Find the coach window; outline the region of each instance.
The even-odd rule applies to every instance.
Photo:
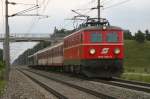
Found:
[[[109,32],[107,35],[107,42],[118,42],[118,34],[115,32]]]
[[[102,34],[100,33],[91,33],[91,42],[94,43],[98,42],[102,42]]]

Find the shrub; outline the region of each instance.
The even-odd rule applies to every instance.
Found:
[[[143,43],[145,41],[145,37],[144,33],[142,33],[139,29],[138,33],[135,34],[135,40],[140,43]]]

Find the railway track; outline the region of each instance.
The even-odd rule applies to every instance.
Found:
[[[114,78],[110,81],[106,80],[95,79],[91,81],[93,81],[102,83],[111,85],[125,88],[138,91],[142,91],[148,93],[150,93],[150,84],[146,83],[132,81],[120,79],[118,78]]]
[[[59,99],[70,99],[65,96],[54,90],[41,82],[32,77],[26,73],[19,69],[16,69],[28,77],[33,81],[46,90],[55,96]]]
[[[96,91],[94,91],[90,89],[85,88],[77,85],[73,84],[60,80],[47,76],[43,74],[38,73],[34,71],[25,69],[25,71],[27,71],[35,74],[42,77],[49,79],[54,81],[68,86],[76,89],[80,91],[82,91],[86,93],[90,94],[97,97],[101,99],[117,99],[117,98],[107,95],[101,93]],[[64,95],[64,98],[59,98],[62,99],[67,99]],[[55,94],[57,95],[58,94],[59,96],[59,93]]]

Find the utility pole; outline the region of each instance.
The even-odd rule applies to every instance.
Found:
[[[3,57],[5,62],[6,68],[6,75],[5,76],[7,77],[5,77],[7,81],[9,79],[10,65],[10,47],[9,42],[10,44],[9,31],[9,22],[8,18],[10,17],[19,16],[46,16],[44,15],[39,15],[37,10],[37,14],[28,14],[24,15],[23,13],[31,11],[39,8],[38,1],[39,0],[36,0],[37,3],[35,4],[37,5],[30,8],[19,12],[10,16],[8,14],[8,9],[9,11],[8,6],[10,4],[15,5],[18,3],[12,2],[7,1],[9,0],[5,0],[5,35],[4,39],[5,37],[3,45],[4,47],[3,55],[5,56]],[[47,15],[46,17],[48,17]]]
[[[97,7],[91,8],[93,11],[93,9],[97,9],[97,14],[98,22],[100,22],[101,18],[101,7],[103,7],[101,4],[101,0],[99,0],[97,1],[98,5],[97,3]]]
[[[5,33],[4,46],[4,59],[6,67],[6,75],[5,75],[7,80],[9,80],[9,76],[10,66],[10,55],[9,48],[10,50],[9,41],[9,29],[8,16],[8,3],[9,5],[8,0],[6,0],[5,3]]]
[[[100,4],[100,0],[98,0],[98,7],[97,5],[98,13],[98,20],[100,23],[100,11],[101,5]]]

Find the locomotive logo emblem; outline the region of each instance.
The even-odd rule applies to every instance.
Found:
[[[109,48],[103,48],[101,52],[101,54],[107,54],[109,52]]]

